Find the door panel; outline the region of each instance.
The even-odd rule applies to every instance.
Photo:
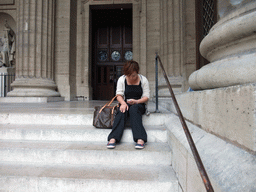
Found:
[[[109,38],[108,32],[108,28],[106,27],[104,28],[100,28],[98,31],[98,44],[99,48],[101,46],[105,47],[103,46],[107,46],[108,42],[108,36]]]
[[[124,36],[124,39],[123,37],[124,43],[123,41],[124,47],[131,47],[132,43],[132,30],[131,26],[124,26],[123,31],[124,29],[124,34],[123,32]]]
[[[119,47],[120,49],[122,41],[121,36],[122,31],[121,30],[122,27],[120,26],[113,26],[115,27],[111,27],[110,30],[111,35],[110,33],[111,42],[110,45],[112,48],[117,47]]]
[[[98,97],[96,98],[99,100],[110,100],[112,97],[112,95],[106,93],[114,93],[114,89],[113,78],[113,66],[97,66],[97,79],[96,92]]]

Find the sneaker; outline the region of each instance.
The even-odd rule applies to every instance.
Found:
[[[145,144],[138,144],[138,142],[135,146],[135,149],[143,149],[145,146]]]
[[[114,149],[116,147],[116,143],[108,143],[107,146],[108,149]]]

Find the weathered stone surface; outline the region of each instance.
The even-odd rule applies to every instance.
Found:
[[[14,0],[1,0],[0,5],[10,5],[14,4]]]
[[[125,130],[122,142],[113,150],[106,149],[107,137],[111,129],[97,129],[92,126],[92,122],[93,106],[102,104],[102,101],[86,101],[82,102],[58,102],[46,104],[1,104],[0,113],[0,137],[1,141],[0,146],[0,191],[27,192],[52,191],[74,192],[95,191],[119,191],[136,192],[142,189],[151,192],[159,191],[168,192],[182,192],[175,174],[171,165],[171,158],[170,147],[167,142],[167,131],[163,125],[145,126],[147,130],[149,139],[144,150],[135,150],[132,134],[129,128]],[[161,119],[158,113],[157,116],[152,115],[150,119]],[[157,122],[162,124],[165,118],[165,113],[162,120]],[[143,119],[151,123],[149,119]],[[82,126],[80,120],[84,120]]]
[[[193,138],[205,168],[215,191],[218,192],[226,192],[255,191],[256,187],[256,156],[247,152],[246,151],[231,144],[207,132],[188,122],[187,125]],[[179,119],[176,115],[171,115],[166,122],[166,125],[170,132],[169,137],[169,141],[172,151],[172,164],[179,180],[184,191],[193,191],[204,192],[205,188],[197,167],[195,161]]]
[[[15,89],[7,94],[10,97],[44,97],[42,96],[49,97],[58,97],[61,95],[56,91],[57,87],[55,83],[55,82],[50,79],[36,78],[18,78],[12,83],[12,87]]]
[[[197,91],[185,93],[176,96],[178,102],[181,110],[185,118],[200,126],[205,130],[213,133],[228,140],[243,146],[249,149],[249,150],[256,151],[256,133],[255,100],[256,100],[255,96],[256,84],[246,84],[248,85],[231,86],[231,87],[215,89],[211,90]],[[176,111],[172,102],[170,105],[172,111]]]
[[[256,28],[255,24],[256,14],[255,9],[256,5],[256,1],[248,1],[249,3],[239,7],[234,11],[222,19],[213,27],[209,33],[203,40],[200,45],[200,53],[212,63],[194,72],[189,78],[190,87],[194,90],[199,90],[230,86],[248,83],[255,83],[256,55],[255,51],[256,45],[256,33],[255,35]]]
[[[238,55],[231,58],[227,58],[213,62],[201,68],[200,70],[193,72],[189,78],[189,83],[190,87],[194,90],[198,90],[211,89],[221,87],[225,87],[256,82],[256,76],[255,78],[256,68],[256,53],[251,53],[249,54]]]
[[[53,71],[53,62],[54,54],[53,56],[54,30],[54,13],[55,1],[48,1],[45,3],[32,1],[30,2],[20,1],[17,7],[18,11],[17,28],[17,46],[16,78],[12,86],[15,89],[6,95],[13,97],[57,97],[61,95],[56,91],[57,87],[54,81]]]

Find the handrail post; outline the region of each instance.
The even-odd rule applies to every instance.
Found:
[[[155,92],[156,104],[156,108],[155,112],[158,113],[160,112],[158,108],[158,54],[156,51],[155,64]]]
[[[167,84],[173,100],[175,107],[182,125],[187,139],[191,149],[193,155],[200,173],[202,179],[204,184],[207,191],[208,192],[212,192],[214,191],[208,176],[200,157],[194,142],[189,130],[184,119],[175,96],[168,78],[167,77],[167,76],[160,58],[158,55],[156,57],[159,61],[163,74]]]

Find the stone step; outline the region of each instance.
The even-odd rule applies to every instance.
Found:
[[[107,137],[111,130],[112,129],[98,129],[90,125],[85,126],[77,125],[27,125],[21,124],[23,125],[9,124],[0,124],[0,140],[27,140],[50,141],[72,141],[95,142],[107,142]],[[145,126],[148,136],[148,142],[167,142],[167,131],[164,126]],[[122,142],[132,142],[133,140],[132,133],[130,128],[126,128],[123,135]]]
[[[181,190],[174,172],[171,166],[161,166],[163,165],[151,166],[144,165],[138,166],[131,165],[125,166],[118,166],[114,164],[106,166],[98,165],[82,165],[76,166],[67,165],[63,166],[59,165],[53,165],[49,166],[33,164],[13,164],[0,162],[0,191],[25,192],[37,192],[41,191],[62,192],[108,192],[112,191],[133,192],[141,191],[154,192],[158,191],[165,192],[177,192]]]
[[[92,125],[93,123],[93,111],[88,112],[90,113],[80,114],[75,114],[69,113],[65,114],[61,113],[38,113],[34,112],[28,113],[0,113],[0,124],[16,124],[20,125],[25,124],[35,125],[33,124],[50,125]],[[143,115],[143,124],[146,125],[164,125],[164,122],[167,115],[171,113],[151,113],[149,116]]]
[[[39,163],[47,165],[56,164],[65,164],[84,165],[88,164],[121,165],[171,165],[171,155],[170,148],[167,143],[147,143],[145,149],[141,150],[136,150],[133,143],[122,143],[118,145],[115,149],[106,149],[106,142],[57,142],[49,141],[51,142],[27,141],[14,141],[0,140],[0,161],[8,162],[27,163]]]

